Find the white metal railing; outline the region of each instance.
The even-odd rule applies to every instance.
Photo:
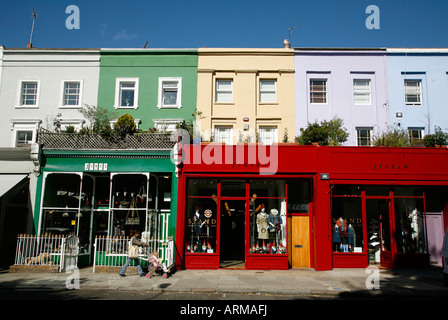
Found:
[[[101,236],[95,238],[94,251],[93,272],[95,272],[95,266],[114,267],[120,267],[124,265],[127,259],[130,238],[126,237],[115,237]],[[163,262],[169,267],[174,263],[174,241],[171,239],[165,241],[157,239],[148,239],[142,237],[142,241],[149,244],[149,246],[140,248],[139,255],[139,259],[144,261],[149,259],[148,258],[152,252],[157,251]],[[130,266],[134,266],[134,261],[131,261]]]
[[[59,273],[65,268],[67,264],[77,264],[77,258],[79,250],[79,240],[77,236],[73,235],[66,236],[48,234],[42,235],[32,235],[20,234],[17,239],[16,253],[15,258],[15,265],[30,266],[57,266]]]

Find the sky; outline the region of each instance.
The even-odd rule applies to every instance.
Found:
[[[26,0],[14,1],[0,0],[0,45],[17,48],[25,47],[30,40],[33,6],[37,14],[32,41],[35,48],[140,48],[144,46],[148,48],[192,48],[209,47],[252,48],[282,48],[284,39],[291,38],[291,47],[448,47],[448,0],[225,0],[170,0],[166,1],[144,0],[74,0],[68,1],[58,0],[34,1]],[[65,12],[69,5],[75,5],[79,10],[78,19],[74,20],[73,11]],[[79,20],[79,29],[69,29],[66,25],[67,19],[72,25]],[[377,7],[376,11],[365,11],[371,4]]]

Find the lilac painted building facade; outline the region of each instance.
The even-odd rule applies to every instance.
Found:
[[[296,136],[300,135],[300,128],[306,128],[307,124],[331,119],[337,117],[343,119],[345,127],[349,133],[348,140],[343,144],[349,146],[370,145],[372,137],[387,130],[389,122],[387,74],[387,53],[385,49],[363,48],[359,49],[305,48],[295,48],[295,71]]]

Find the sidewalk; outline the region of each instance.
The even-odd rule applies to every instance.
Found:
[[[79,269],[79,288],[86,290],[102,289],[119,290],[139,290],[208,293],[212,292],[283,295],[328,297],[393,296],[409,297],[413,296],[448,299],[448,286],[443,284],[440,268],[421,270],[380,270],[375,274],[373,269],[336,269],[329,271],[316,271],[312,269],[294,269],[282,271],[232,270],[225,269],[213,270],[179,270],[169,277],[165,278],[158,276],[152,278],[140,277],[129,267],[126,277],[121,277],[116,273],[93,273],[91,268]],[[23,289],[67,289],[67,285],[73,286],[74,273],[38,273],[12,272],[4,271],[0,276],[0,288]],[[374,275],[376,282],[377,288],[367,289],[366,280],[372,285]]]

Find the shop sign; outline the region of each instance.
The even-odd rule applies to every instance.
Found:
[[[108,163],[85,163],[84,170],[87,171],[107,171],[108,169]]]

